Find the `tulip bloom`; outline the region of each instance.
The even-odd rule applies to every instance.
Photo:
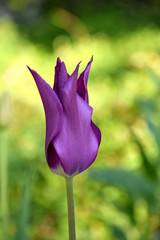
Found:
[[[68,74],[64,63],[58,57],[55,69],[55,79],[53,88],[43,80],[41,76],[35,71],[29,68],[30,71],[35,81],[41,97],[45,111],[46,123],[46,131],[45,152],[47,161],[50,168],[54,173],[67,177],[73,177],[86,169],[93,163],[96,158],[101,138],[101,134],[99,129],[91,120],[93,108],[89,106],[88,99],[87,83],[91,65],[93,58],[88,64],[86,68],[78,78],[79,63],[71,76]]]

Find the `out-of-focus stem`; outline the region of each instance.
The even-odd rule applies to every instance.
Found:
[[[8,172],[7,155],[7,131],[6,129],[2,129],[1,131],[0,129],[0,180],[1,198],[1,210],[2,228],[2,239],[7,240],[8,240],[8,206],[7,189]]]
[[[73,178],[65,178],[66,182],[67,196],[68,213],[68,218],[69,234],[69,240],[76,240],[75,226],[75,222],[74,205],[73,188]]]

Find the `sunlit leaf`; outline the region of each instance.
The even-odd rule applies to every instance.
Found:
[[[154,72],[150,70],[148,70],[148,75],[149,73],[150,78],[155,84],[157,88],[157,89],[160,93],[160,77]]]

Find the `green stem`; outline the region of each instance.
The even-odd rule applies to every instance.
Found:
[[[76,240],[75,226],[75,222],[74,205],[73,188],[73,178],[71,178],[67,177],[69,178],[65,178],[66,182],[67,196],[68,213],[68,218],[69,234],[69,240]]]
[[[2,226],[2,239],[7,240],[8,238],[8,211],[7,186],[8,175],[7,173],[8,169],[7,158],[7,133],[5,129],[2,129],[0,132],[0,178],[1,196],[1,208]]]

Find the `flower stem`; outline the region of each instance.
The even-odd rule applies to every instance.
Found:
[[[67,197],[68,213],[68,218],[69,234],[69,240],[76,240],[75,226],[75,222],[74,205],[73,188],[73,178],[66,177],[65,179],[66,181]]]
[[[8,172],[7,159],[7,134],[6,129],[2,129],[0,132],[0,180],[1,198],[1,207],[2,225],[2,238],[5,240],[9,239],[8,238],[8,211],[7,186],[7,181],[8,177],[7,170]]]

